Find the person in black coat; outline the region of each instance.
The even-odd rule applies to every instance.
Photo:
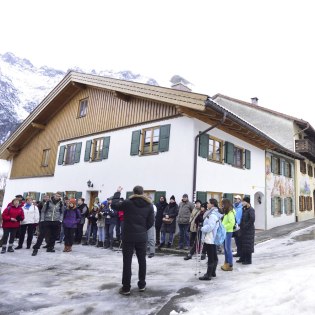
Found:
[[[156,244],[159,245],[160,243],[160,234],[161,228],[163,221],[162,222],[163,217],[163,213],[165,209],[168,204],[166,201],[166,200],[165,196],[161,196],[158,203],[156,203],[157,212],[156,213],[155,221],[156,237]]]
[[[254,221],[255,223],[255,211],[252,207],[250,203],[250,197],[244,197],[242,202],[243,206],[243,210],[241,222],[240,227],[240,235],[241,251],[241,255],[238,261],[236,262],[240,262],[245,265],[252,263],[252,254],[254,251],[255,228]]]
[[[120,294],[126,295],[130,295],[131,281],[131,268],[133,252],[136,251],[139,267],[138,278],[139,276],[138,287],[140,292],[144,292],[146,285],[146,257],[147,231],[154,225],[154,211],[151,199],[145,196],[142,186],[135,186],[133,189],[133,195],[121,202],[120,199],[122,188],[123,187],[119,186],[116,193],[114,194],[112,202],[112,208],[116,210],[124,211],[124,229],[122,239],[123,266],[122,287],[119,291]]]

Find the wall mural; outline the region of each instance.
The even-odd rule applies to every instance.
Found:
[[[311,194],[310,183],[309,176],[307,176],[303,175],[302,177],[301,175],[300,182],[300,194],[305,195],[309,195]]]

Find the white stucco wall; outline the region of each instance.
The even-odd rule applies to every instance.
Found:
[[[250,195],[252,206],[254,206],[254,196],[256,192],[262,192],[264,195],[265,187],[265,151],[258,148],[244,141],[222,131],[218,129],[213,129],[207,133],[224,141],[228,141],[241,148],[251,151],[251,169],[241,169],[227,164],[223,164],[209,161],[204,158],[198,157],[197,178],[197,191],[217,192]],[[207,129],[208,125],[196,120],[195,123],[195,134],[198,134],[198,132]],[[257,219],[255,225],[257,229],[265,229],[264,221]]]
[[[91,137],[82,138],[61,143],[61,145],[77,142],[82,142],[82,146],[80,163],[62,166],[56,162],[55,173],[53,177],[46,177],[8,180],[4,203],[6,205],[14,195],[29,191],[45,192],[66,191],[82,191],[82,196],[87,197],[89,190],[98,191],[101,201],[113,194],[119,185],[123,186],[122,196],[126,197],[126,191],[131,191],[135,185],[142,185],[146,190],[167,191],[167,198],[174,194],[178,203],[183,193],[188,193],[191,200],[193,163],[193,137],[194,127],[193,120],[184,116],[155,123],[151,123],[106,133]],[[130,156],[130,148],[132,131],[171,123],[169,151],[155,155],[141,156]],[[86,141],[103,136],[110,136],[109,158],[98,162],[84,162],[84,156]],[[94,187],[89,189],[86,183],[90,179]]]

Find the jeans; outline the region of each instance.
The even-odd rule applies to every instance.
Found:
[[[113,242],[113,233],[115,226],[116,225],[112,223],[110,224],[105,224],[105,240],[108,242]]]
[[[18,245],[20,247],[22,247],[25,237],[26,232],[27,230],[27,247],[30,248],[32,241],[35,229],[35,224],[24,224],[20,226],[20,233]]]
[[[93,241],[96,242],[97,236],[97,225],[95,224],[90,224],[87,226],[86,235],[86,242],[89,243],[91,235],[93,235]]]
[[[227,231],[226,236],[224,243],[224,246],[225,262],[233,266],[233,259],[231,243],[232,237],[232,233],[234,232],[228,232]]]
[[[122,285],[125,290],[130,290],[131,285],[132,265],[132,258],[135,249],[138,262],[139,266],[138,277],[138,288],[142,288],[146,286],[146,280],[145,282],[146,274],[146,242],[125,242],[125,240],[122,244],[123,262],[123,268]]]
[[[178,224],[179,228],[179,246],[181,249],[184,245],[184,247],[189,247],[190,243],[189,238],[189,231],[188,233],[189,224]]]
[[[105,240],[105,227],[98,227],[98,239],[100,242],[104,242]]]
[[[166,238],[166,232],[162,231],[164,232],[161,232],[161,245],[162,243],[165,244]],[[168,243],[172,245],[173,243],[174,233],[172,232],[170,232],[169,235]]]
[[[155,229],[154,224],[148,231],[147,229],[148,242],[149,250],[150,254],[155,253]]]

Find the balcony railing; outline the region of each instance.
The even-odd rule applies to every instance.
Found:
[[[312,161],[315,162],[315,143],[314,143],[308,139],[304,139],[300,140],[296,140],[295,143],[295,151],[306,157]]]

